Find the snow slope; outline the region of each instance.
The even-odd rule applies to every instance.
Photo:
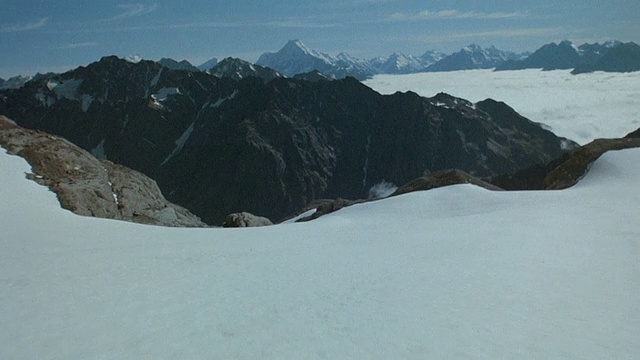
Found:
[[[535,69],[513,71],[472,70],[441,73],[437,72],[405,75],[376,75],[373,79],[363,82],[368,86],[383,94],[391,94],[397,91],[413,91],[421,95],[430,97],[442,91],[475,102],[490,98],[503,101],[530,120],[548,125],[556,135],[569,138],[581,144],[585,144],[597,138],[619,138],[640,127],[640,72],[628,73],[606,73],[600,72],[577,75],[571,75],[569,70],[543,71]]]
[[[0,358],[5,359],[284,359],[368,359],[517,358],[632,359],[640,357],[638,338],[640,331],[640,195],[638,191],[640,149],[606,153],[575,188],[551,192],[492,192],[470,185],[458,185],[352,206],[309,223],[245,229],[172,229],[82,217],[60,209],[54,195],[23,176],[30,168],[23,160],[0,151]]]

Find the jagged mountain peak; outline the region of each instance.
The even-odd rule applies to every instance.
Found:
[[[202,71],[205,71],[212,68],[213,67],[219,62],[218,58],[216,58],[214,57],[199,65],[196,67]]]
[[[0,79],[0,90],[7,89],[17,89],[23,87],[25,84],[33,79],[31,76],[25,76],[19,75],[10,78],[6,80]]]
[[[193,72],[197,72],[200,71],[199,69],[186,60],[179,61],[169,58],[163,58],[158,61],[158,63],[164,66],[173,70],[184,70]]]
[[[346,76],[354,76],[360,79],[364,79],[368,76],[372,75],[371,69],[368,69],[366,63],[356,61],[346,54],[342,54],[339,59],[330,55],[312,49],[303,44],[300,40],[290,40],[285,46],[275,53],[263,53],[255,64],[274,69],[287,76],[292,77],[298,74],[307,73],[311,71],[317,70],[330,77],[337,78],[342,78]]]
[[[286,45],[278,52],[284,55],[303,55],[312,57],[320,59],[328,64],[334,63],[335,59],[329,55],[314,50],[306,46],[302,41],[297,39],[288,41]]]
[[[482,51],[484,50],[479,44],[473,43],[462,48],[463,51],[468,52],[473,52]]]
[[[235,80],[239,80],[251,76],[260,78],[267,81],[284,76],[273,69],[254,64],[238,58],[228,57],[219,62],[217,65],[206,71],[209,74],[220,78],[225,77],[231,78]]]

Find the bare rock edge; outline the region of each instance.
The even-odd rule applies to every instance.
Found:
[[[121,220],[145,224],[175,227],[204,227],[208,225],[186,209],[167,201],[162,194],[155,181],[138,172],[106,160],[98,160],[89,153],[66,140],[43,132],[24,129],[8,118],[0,115],[0,144],[10,154],[21,156],[31,165],[33,173],[26,176],[55,192],[62,207],[79,215]]]
[[[512,180],[509,176],[501,176],[497,182],[495,177],[486,181],[476,178],[461,170],[453,169],[435,172],[427,176],[415,179],[400,187],[390,197],[416,191],[424,191],[457,184],[472,184],[492,191],[527,190],[559,190],[571,187],[579,182],[586,174],[591,164],[607,151],[612,151],[640,147],[640,128],[630,133],[623,138],[609,139],[597,139],[590,143],[580,147],[568,154],[545,165],[538,164],[520,171],[518,176]],[[378,200],[380,199],[357,200],[335,199],[325,199],[316,201],[298,212],[298,215],[315,208],[315,212],[308,216],[300,218],[295,222],[304,222],[314,220],[322,216],[352,205]],[[522,182],[522,176],[532,176],[534,180]],[[528,185],[522,186],[523,182]]]

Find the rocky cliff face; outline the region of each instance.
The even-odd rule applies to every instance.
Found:
[[[476,104],[444,94],[425,99],[412,92],[382,96],[351,77],[343,80],[310,82],[296,79],[278,78],[268,82],[253,77],[236,81],[200,73],[173,71],[154,62],[143,61],[133,64],[114,57],[107,57],[98,62],[55,77],[29,82],[24,88],[0,92],[0,111],[24,126],[63,136],[96,156],[140,171],[156,180],[168,199],[188,208],[209,223],[221,224],[227,214],[244,211],[278,220],[318,198],[367,198],[370,188],[383,181],[399,184],[438,170],[457,168],[479,177],[510,173],[537,163],[545,163],[563,154],[572,144],[522,117],[504,103],[488,100]]]
[[[12,153],[23,157],[31,164],[33,172],[29,177],[40,184],[48,187],[57,194],[62,207],[80,215],[122,220],[148,224],[183,227],[201,227],[206,226],[200,219],[185,209],[165,200],[154,181],[140,173],[105,160],[101,161],[62,138],[36,131],[21,128],[4,116],[0,116],[0,145]]]

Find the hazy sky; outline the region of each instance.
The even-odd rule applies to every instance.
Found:
[[[261,53],[278,51],[289,39],[300,39],[311,48],[333,54],[343,51],[357,57],[366,58],[386,56],[395,51],[419,55],[430,49],[451,53],[470,43],[516,51],[532,51],[546,43],[568,39],[578,43],[615,39],[640,42],[640,0],[580,1],[539,0],[535,1],[510,0],[480,1],[348,0],[311,1],[303,0],[245,0],[223,1],[216,0],[129,2],[102,0],[0,0],[0,77],[6,78],[18,74],[31,75],[38,71],[62,71],[98,60],[103,56],[113,54],[120,56],[138,54],[146,59],[157,60],[163,57],[188,60],[197,65],[212,57],[232,56],[255,62]]]

